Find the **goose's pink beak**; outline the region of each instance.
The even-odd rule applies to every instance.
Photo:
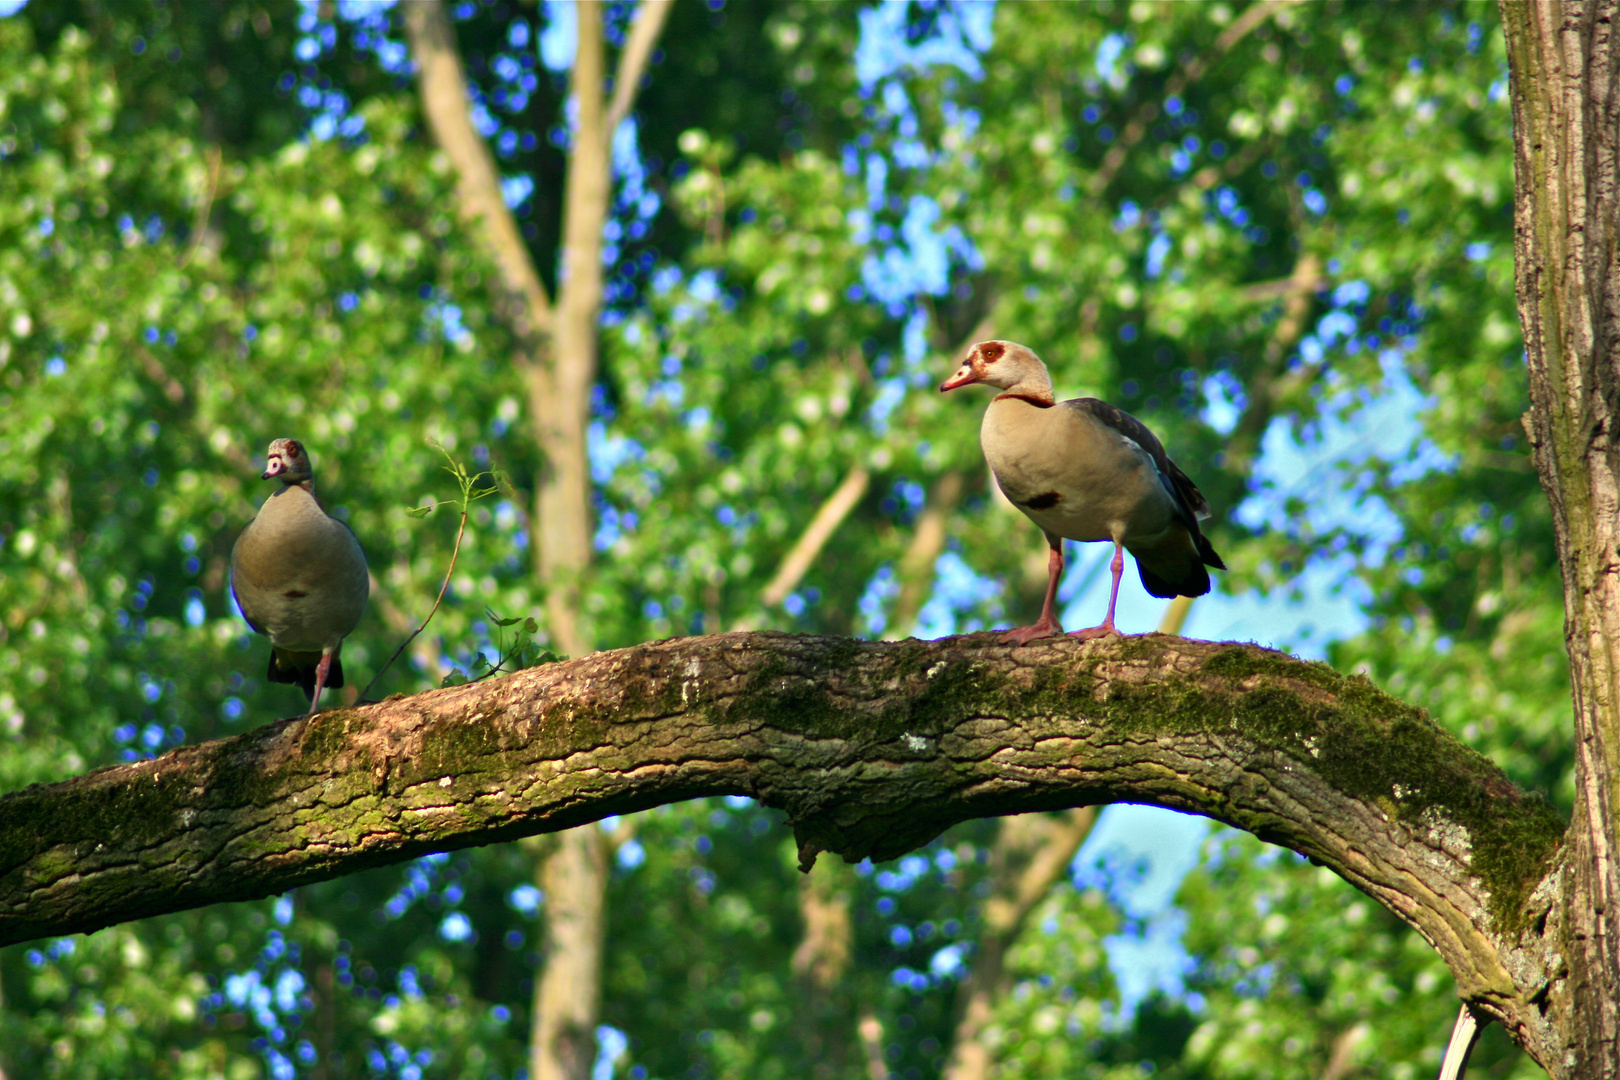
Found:
[[[971,362],[965,361],[953,375],[938,387],[941,393],[980,381],[980,377],[973,369]]]

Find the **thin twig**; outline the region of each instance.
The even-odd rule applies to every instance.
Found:
[[[443,446],[435,442],[433,444],[450,463],[445,469],[455,477],[461,489],[460,503],[461,515],[452,555],[440,590],[432,608],[417,628],[399,646],[367,685],[358,700],[364,702],[370,692],[396,659],[426,627],[438,610],[448,589],[464,536],[471,502],[501,488],[505,480],[503,473],[484,471],[470,477],[463,466],[453,458]],[[407,511],[412,517],[422,517],[444,503],[443,501]],[[474,492],[474,486],[485,476],[493,476],[495,487]]]
[[[438,610],[447,591],[459,553],[469,514],[468,504],[464,502],[452,556],[442,585],[434,604],[419,626],[401,643],[388,660],[378,671],[359,697],[359,702],[364,703],[372,689],[382,677],[397,658],[426,627]]]
[[[610,141],[632,106],[642,77],[664,23],[673,7],[673,0],[641,0],[637,7],[630,31],[615,74],[613,97],[609,106],[605,128],[605,135]]]

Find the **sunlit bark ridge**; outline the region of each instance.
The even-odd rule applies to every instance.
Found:
[[[569,828],[604,817],[704,795],[746,794],[787,812],[805,865],[823,851],[849,858],[893,859],[967,818],[1121,801],[1149,803],[1217,818],[1314,858],[1376,898],[1425,935],[1451,964],[1464,996],[1539,1054],[1547,1052],[1547,1020],[1538,1008],[1559,965],[1556,939],[1544,936],[1565,826],[1545,804],[1516,790],[1495,766],[1442,731],[1423,713],[1354,678],[1256,646],[1195,642],[1160,634],[1087,643],[1064,639],[1011,649],[987,633],[932,642],[877,643],[771,633],[740,633],[654,643],[536,668],[505,678],[272,724],[236,737],[0,797],[0,945],[225,900],[246,899],[435,851]]]

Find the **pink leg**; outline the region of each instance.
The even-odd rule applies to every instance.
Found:
[[[1038,638],[1061,635],[1063,630],[1054,612],[1055,596],[1064,567],[1064,561],[1060,540],[1058,545],[1051,547],[1049,555],[1049,580],[1040,617],[1030,626],[1006,631],[1000,640],[1021,645]]]
[[[1118,636],[1119,633],[1114,624],[1114,617],[1118,591],[1122,577],[1123,565],[1122,545],[1116,540],[1111,566],[1112,578],[1110,598],[1105,619],[1102,624],[1094,627],[1071,632],[1071,636],[1075,636],[1085,640],[1109,636]]]
[[[309,711],[305,717],[313,717],[316,713],[319,700],[329,674],[332,649],[323,650],[321,659],[317,665],[316,678]]]

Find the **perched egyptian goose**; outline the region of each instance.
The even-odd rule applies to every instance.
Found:
[[[283,437],[270,443],[263,479],[279,479],[282,486],[271,494],[239,537],[232,552],[231,586],[236,602],[253,631],[269,636],[272,647],[267,677],[270,682],[297,684],[310,696],[309,717],[315,714],[323,688],[344,686],[340,652],[342,641],[358,624],[369,598],[369,579],[365,557],[352,531],[344,524],[328,515],[314,495],[311,462],[301,442]]]
[[[1054,613],[1055,594],[1064,566],[1062,540],[1113,542],[1112,583],[1106,618],[1100,625],[1073,633],[1082,638],[1115,635],[1114,613],[1123,567],[1122,548],[1135,556],[1144,587],[1153,597],[1200,596],[1211,590],[1207,566],[1226,569],[1197,523],[1209,513],[1207,502],[1188,477],[1168,458],[1160,441],[1143,424],[1121,410],[1093,397],[1056,402],[1047,368],[1029,348],[1009,341],[991,340],[973,345],[956,373],[939,387],[942,392],[978,382],[1001,390],[988,407],[981,426],[981,447],[1001,490],[1013,504],[1042,529],[1050,546],[1048,584],[1041,616],[1033,625],[1008,631],[1002,639],[1018,643],[1064,633]]]

